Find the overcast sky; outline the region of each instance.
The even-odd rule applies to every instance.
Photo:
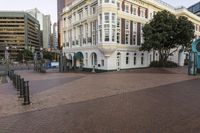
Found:
[[[34,8],[38,8],[42,13],[46,14],[50,14],[51,15],[52,25],[54,21],[55,23],[57,19],[57,0],[0,0],[0,10],[25,10]],[[171,5],[176,7],[179,6],[183,6],[188,7],[193,4],[198,2],[199,0],[162,0],[164,1]]]

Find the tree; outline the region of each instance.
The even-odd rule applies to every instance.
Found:
[[[31,51],[27,49],[24,49],[20,51],[17,56],[17,60],[21,62],[21,61],[25,61],[32,60],[33,59],[33,55]]]
[[[48,51],[43,51],[43,58],[45,59],[52,60],[53,58],[53,53]]]
[[[177,42],[178,44],[182,44],[183,49],[189,49],[191,48],[191,44],[193,40],[194,36],[195,38],[194,33],[194,26],[192,22],[190,21],[188,21],[187,17],[181,16],[180,16],[177,21],[177,38],[176,36]]]
[[[144,37],[144,42],[140,50],[146,51],[157,50],[159,53],[159,60],[162,62],[166,62],[169,56],[170,55],[177,51],[180,46],[182,46],[182,48],[187,48],[191,42],[194,37],[194,26],[191,21],[190,21],[185,17],[182,16],[178,18],[176,18],[176,16],[165,10],[164,11],[158,12],[150,22],[146,24],[145,25],[143,29]]]

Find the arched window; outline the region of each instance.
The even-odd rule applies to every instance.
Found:
[[[129,64],[129,53],[127,53],[126,56],[126,64]]]
[[[137,54],[135,53],[134,52],[133,64],[136,65],[136,64],[137,56],[136,58]]]
[[[141,65],[145,64],[144,63],[144,53],[142,53],[141,56]]]
[[[97,54],[96,53],[92,53],[91,56],[91,64],[94,65],[92,66],[97,65]]]
[[[88,66],[88,53],[86,53],[86,66]]]

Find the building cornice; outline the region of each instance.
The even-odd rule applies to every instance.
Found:
[[[200,17],[192,13],[185,8],[183,7],[179,8],[177,8],[175,14],[177,16],[184,16],[185,15],[189,18],[191,18],[199,22],[200,24]]]

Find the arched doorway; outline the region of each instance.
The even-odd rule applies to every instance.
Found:
[[[84,57],[82,53],[83,52],[78,52],[74,54],[74,66],[77,68],[82,69],[83,67],[83,61]]]
[[[70,70],[72,67],[72,55],[70,53],[68,56],[68,62],[67,60],[69,68]]]
[[[91,63],[92,67],[96,67],[94,66],[97,65],[97,55],[94,51],[91,55]]]

